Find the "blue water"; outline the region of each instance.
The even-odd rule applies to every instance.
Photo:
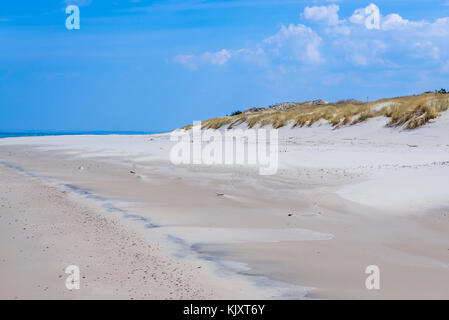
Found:
[[[50,136],[71,135],[110,135],[114,134],[123,135],[135,135],[150,134],[161,133],[158,132],[134,131],[72,131],[68,132],[0,132],[0,138],[15,137],[19,137],[42,136]]]

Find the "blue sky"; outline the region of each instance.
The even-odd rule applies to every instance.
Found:
[[[36,1],[0,1],[0,131],[18,131],[33,130],[52,131],[107,130],[166,131],[199,120],[230,113],[235,110],[287,101],[302,101],[320,98],[331,101],[349,98],[364,100],[418,93],[443,87],[449,88],[449,1],[420,1],[406,0],[372,1],[381,13],[380,29],[367,29],[364,22],[366,18],[364,9],[371,1],[231,0],[202,1],[92,0],[50,0]],[[70,3],[80,7],[81,30],[67,30],[65,8]]]

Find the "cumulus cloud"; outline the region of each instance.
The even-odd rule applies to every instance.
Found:
[[[387,64],[383,57],[383,55],[387,50],[388,47],[386,43],[380,40],[374,39],[354,39],[348,38],[341,41],[334,41],[334,47],[339,47],[343,51],[347,61],[353,64],[354,66],[363,67],[374,64],[380,65],[383,64]]]
[[[312,29],[301,24],[295,25],[291,24],[287,26],[282,25],[279,31],[273,35],[261,41],[255,49],[249,48],[242,48],[235,50],[229,50],[223,49],[216,52],[206,52],[198,56],[185,54],[181,54],[174,57],[173,61],[181,64],[190,69],[194,70],[198,69],[199,65],[205,65],[224,66],[232,58],[248,61],[262,65],[267,63],[267,60],[279,59],[285,61],[294,61],[305,64],[318,64],[323,62],[324,60],[320,52],[320,48],[322,40]]]
[[[348,20],[354,24],[364,24],[367,16],[365,13],[365,8],[358,8],[360,9],[356,9],[353,14]]]
[[[322,6],[306,7],[303,14],[305,19],[321,23],[325,23],[329,25],[335,25],[339,23],[339,15],[338,17],[339,5],[332,4],[328,6]]]
[[[371,23],[375,21],[376,20],[373,20],[376,15],[380,18],[380,10],[378,6],[372,3],[367,6],[368,7],[356,9],[353,14],[348,20],[354,24],[363,25],[361,24],[367,25],[369,21]]]
[[[359,25],[365,25],[367,20],[375,12],[379,15],[381,23],[379,27],[383,30],[391,30],[403,28],[407,26],[419,27],[424,25],[422,22],[414,22],[403,18],[403,17],[396,13],[389,14],[385,16],[382,16],[379,7],[371,2],[367,7],[356,9],[352,15],[349,20],[352,24]]]
[[[388,30],[401,28],[407,26],[410,20],[404,19],[399,15],[397,14],[390,14],[388,15],[382,19],[382,27],[380,27],[384,30]]]
[[[301,24],[295,25],[291,24],[287,26],[282,25],[280,30],[274,35],[264,40],[264,44],[268,45],[271,51],[275,53],[277,56],[281,56],[288,59],[300,61],[306,63],[319,63],[323,61],[319,50],[322,40],[312,29]]]
[[[433,21],[415,21],[407,19],[396,13],[388,13],[383,16],[381,10],[372,3],[365,7],[354,10],[352,15],[345,17],[338,17],[339,6],[335,4],[324,6],[306,7],[301,15],[305,20],[316,22],[314,29],[304,24],[294,24],[282,25],[276,33],[256,43],[254,47],[233,50],[225,49],[215,52],[207,52],[197,55],[178,55],[173,60],[191,69],[197,69],[200,65],[217,66],[225,66],[231,61],[237,61],[256,64],[278,70],[304,66],[318,68],[338,64],[345,68],[352,66],[356,68],[373,66],[392,69],[419,63],[425,63],[435,65],[440,65],[440,70],[447,70],[449,62],[449,17],[440,18]],[[367,27],[366,19],[371,19],[373,13],[379,13],[379,28],[373,29]]]
[[[335,28],[331,28],[332,34],[339,45],[334,47],[334,52],[340,48],[346,57],[346,61],[350,61],[356,66],[366,66],[374,64],[382,64],[386,66],[398,66],[414,59],[425,59],[440,62],[449,57],[449,42],[445,40],[449,33],[449,17],[437,19],[433,22],[408,20],[397,13],[390,13],[382,16],[380,9],[373,3],[366,7],[357,9],[350,17],[337,27],[345,28],[345,32],[339,32]],[[367,29],[366,22],[372,13],[379,11],[380,24],[378,30]]]

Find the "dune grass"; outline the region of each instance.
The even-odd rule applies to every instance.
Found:
[[[402,127],[409,130],[422,126],[438,116],[449,108],[449,95],[437,93],[426,93],[421,95],[401,97],[389,99],[382,99],[374,102],[364,103],[353,100],[349,100],[317,106],[305,103],[286,110],[267,109],[253,113],[243,113],[231,116],[221,117],[206,120],[202,122],[202,129],[218,129],[226,126],[227,129],[231,129],[239,124],[246,123],[250,129],[256,126],[262,127],[271,125],[274,128],[280,128],[288,125],[294,127],[309,127],[317,123],[323,124],[327,123],[336,129],[348,125],[352,125],[366,121],[371,118],[383,116],[389,118],[387,126],[394,127]],[[187,130],[191,128],[191,124],[182,128]]]

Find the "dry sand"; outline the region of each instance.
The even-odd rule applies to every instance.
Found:
[[[0,186],[1,201],[0,216],[0,253],[0,299],[201,299],[222,298],[233,294],[239,297],[245,297],[238,288],[227,289],[228,285],[215,283],[206,272],[200,269],[201,264],[194,264],[169,257],[157,242],[150,243],[141,236],[121,225],[118,217],[106,215],[99,209],[76,200],[65,190],[49,185],[5,167],[0,167],[0,175],[2,179]],[[74,264],[80,268],[80,290],[67,290],[65,286],[65,267]]]
[[[75,136],[2,139],[0,146],[2,187],[1,194],[1,298],[274,298],[449,299],[449,184],[445,178],[449,176],[449,143],[443,118],[439,123],[408,133],[382,128],[378,121],[333,131],[320,127],[294,130],[281,129],[280,168],[275,176],[259,176],[256,168],[243,166],[174,166],[167,160],[171,144],[167,135],[137,136]],[[80,264],[85,283],[81,291],[69,291],[64,288],[64,267],[69,264]],[[365,289],[365,267],[374,264],[381,268],[381,290]]]

